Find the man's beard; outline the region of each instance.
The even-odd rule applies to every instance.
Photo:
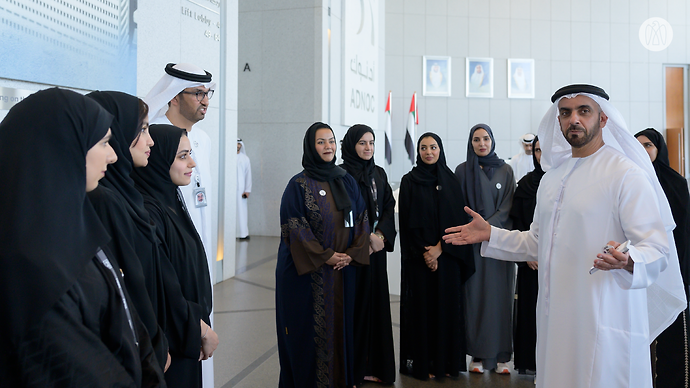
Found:
[[[599,132],[600,130],[600,125],[598,121],[593,128],[589,130],[581,126],[570,125],[566,131],[564,135],[567,142],[574,148],[580,148],[590,143]],[[576,129],[581,130],[577,137],[574,138],[569,136],[568,133],[572,129]]]

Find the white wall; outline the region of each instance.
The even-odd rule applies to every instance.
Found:
[[[250,234],[276,236],[280,234],[279,210],[282,193],[289,179],[301,170],[302,141],[306,128],[315,121],[322,120],[321,105],[323,38],[326,34],[320,28],[325,9],[314,1],[265,1],[243,0],[239,4],[239,99],[238,136],[243,140],[252,165],[253,190],[248,201],[249,227]],[[246,63],[252,71],[244,71]]]
[[[684,0],[489,0],[485,1],[453,0],[387,0],[386,5],[386,89],[394,91],[393,118],[394,162],[389,178],[398,182],[412,165],[404,162],[404,131],[412,93],[417,91],[420,123],[416,133],[435,132],[443,138],[448,164],[452,169],[465,160],[469,128],[483,121],[493,128],[499,157],[508,158],[518,152],[518,137],[527,132],[534,132],[550,104],[550,97],[559,87],[572,83],[592,83],[604,88],[611,97],[610,101],[619,109],[633,133],[648,127],[663,128],[663,82],[662,63],[690,63],[687,45],[690,32],[690,5]],[[422,97],[422,55],[452,56],[452,97]],[[494,99],[465,98],[465,57],[494,57]],[[536,98],[532,100],[507,99],[507,62],[508,58],[535,58],[535,78]],[[674,32],[673,42],[664,52],[650,52],[643,48],[638,39],[638,30],[643,21],[654,16],[665,18],[672,25]]]
[[[238,135],[243,139],[252,164],[253,186],[249,201],[249,234],[280,236],[279,208],[283,191],[290,178],[301,171],[302,141],[307,128],[315,121],[329,122],[339,140],[347,132],[347,126],[341,124],[342,84],[342,5],[346,0],[313,0],[269,1],[241,0],[239,8],[240,15],[239,52],[239,98]],[[385,0],[379,0],[379,40],[381,64],[378,69],[378,79],[383,80],[385,74],[383,43]],[[378,123],[366,123],[377,130],[377,137],[384,138]],[[382,145],[376,154],[377,160],[384,161]],[[242,71],[248,62],[252,72]],[[378,102],[382,113],[386,100]],[[378,88],[383,91],[383,81]]]

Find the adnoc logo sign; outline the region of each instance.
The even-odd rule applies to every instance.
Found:
[[[665,19],[657,17],[647,19],[640,27],[639,36],[641,44],[647,49],[651,51],[661,51],[667,48],[671,44],[673,37],[673,31],[671,26]]]
[[[343,55],[342,100],[343,104],[342,113],[342,124],[348,126],[358,123],[377,123],[379,105],[382,109],[386,101],[378,101],[379,83],[379,47],[380,31],[378,12],[379,14],[379,0],[362,0],[358,2],[352,1],[342,2],[345,7],[343,26]]]

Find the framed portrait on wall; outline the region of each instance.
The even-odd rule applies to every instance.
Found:
[[[493,58],[468,58],[466,60],[466,96],[468,97],[493,98]]]
[[[508,59],[508,64],[507,68],[508,74],[508,98],[535,98],[535,93],[534,78],[535,73],[534,66],[534,59]]]
[[[423,96],[451,96],[451,57],[447,56],[423,56]]]

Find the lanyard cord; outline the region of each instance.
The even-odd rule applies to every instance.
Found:
[[[132,318],[124,293],[120,280],[117,274],[109,260],[103,251],[99,250],[97,253],[97,256],[101,262],[112,274],[114,278],[117,285],[120,297],[122,301],[131,331],[135,341],[137,348],[139,345]]]

